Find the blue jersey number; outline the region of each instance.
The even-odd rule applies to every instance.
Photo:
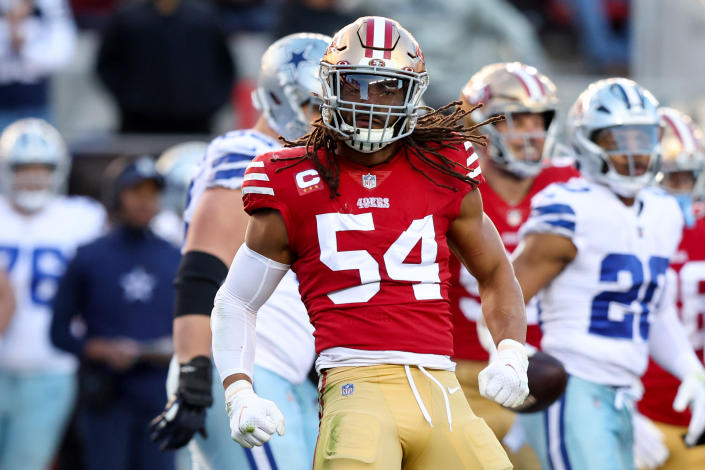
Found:
[[[51,247],[36,247],[31,254],[31,280],[30,293],[32,301],[36,304],[44,306],[50,305],[55,295],[59,280],[63,274],[68,260],[59,249]],[[8,272],[12,271],[19,256],[19,248],[5,245],[0,245],[0,267],[4,268]]]
[[[619,272],[628,273],[631,277],[631,287],[624,291],[604,291],[594,297],[591,306],[591,318],[589,332],[593,334],[615,338],[634,339],[635,312],[639,313],[638,324],[639,334],[642,339],[647,340],[649,332],[648,316],[650,309],[649,305],[653,299],[659,284],[659,277],[664,276],[670,261],[666,258],[654,256],[649,259],[648,266],[649,279],[645,280],[643,263],[633,254],[609,254],[601,262],[600,281],[613,283],[618,281]],[[614,320],[609,318],[609,308],[611,303],[618,303],[630,309],[631,313],[624,313],[622,320]]]

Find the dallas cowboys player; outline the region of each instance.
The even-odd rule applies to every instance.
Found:
[[[184,217],[187,229],[183,259],[177,277],[177,302],[174,325],[175,352],[181,365],[174,398],[153,424],[153,437],[165,449],[177,448],[186,444],[197,431],[208,429],[208,440],[197,436],[190,445],[195,462],[209,469],[242,468],[272,469],[285,467],[293,470],[311,468],[317,432],[317,396],[315,386],[306,379],[315,355],[311,328],[306,310],[299,296],[296,277],[289,271],[269,303],[262,308],[257,330],[256,377],[263,396],[275,402],[286,417],[288,431],[265,446],[250,450],[236,445],[230,440],[230,428],[223,412],[210,413],[205,419],[205,409],[213,403],[212,380],[210,316],[216,291],[227,274],[227,267],[243,240],[248,216],[242,209],[241,190],[245,169],[256,155],[280,148],[277,136],[294,139],[308,132],[311,119],[318,111],[318,98],[321,92],[317,75],[318,63],[332,38],[316,34],[300,33],[287,36],[277,41],[265,52],[253,101],[262,114],[252,129],[229,132],[211,142],[193,180]],[[221,409],[225,406],[221,387],[216,377],[215,386],[216,407]]]
[[[70,356],[55,349],[49,341],[49,326],[51,318],[51,305],[59,279],[77,246],[97,236],[104,225],[105,215],[100,205],[85,198],[67,197],[61,194],[69,172],[70,158],[63,139],[56,129],[41,119],[22,119],[8,126],[0,137],[0,171],[3,196],[0,200],[0,269],[7,272],[14,290],[16,308],[0,344],[0,458],[0,468],[7,469],[15,468],[44,470],[53,456],[74,402],[76,361]]]
[[[591,84],[578,98],[568,116],[568,133],[584,178],[549,186],[532,199],[532,214],[521,230],[522,242],[515,254],[514,266],[526,301],[543,289],[541,321],[543,331],[542,348],[562,361],[570,375],[564,397],[540,415],[524,417],[528,437],[546,469],[633,469],[632,445],[633,441],[632,416],[634,399],[639,396],[640,378],[646,368],[650,349],[655,359],[684,380],[675,404],[696,410],[688,440],[694,439],[705,426],[705,383],[699,375],[703,373],[679,323],[668,312],[658,311],[667,266],[679,243],[683,221],[677,202],[660,189],[647,187],[660,167],[658,103],[648,91],[628,79],[605,79]]]

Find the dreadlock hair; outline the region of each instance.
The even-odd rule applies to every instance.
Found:
[[[437,182],[418,166],[417,161],[434,170],[472,185],[478,184],[477,180],[468,176],[469,168],[446,157],[439,151],[445,148],[450,149],[456,144],[466,142],[486,146],[487,137],[478,132],[479,127],[505,119],[503,115],[494,116],[480,123],[472,125],[463,124],[464,118],[482,105],[477,105],[470,108],[464,107],[462,101],[453,101],[437,109],[418,117],[417,124],[410,135],[400,140],[407,159],[414,170],[436,185],[457,192],[457,188]],[[307,151],[303,156],[283,158],[279,157],[280,160],[292,160],[291,164],[278,168],[277,172],[290,168],[306,160],[312,160],[322,179],[329,185],[331,198],[339,196],[340,169],[335,154],[340,137],[323,124],[320,118],[313,123],[312,131],[292,142],[280,137],[286,147],[305,146]],[[319,159],[319,149],[325,150],[325,163]]]

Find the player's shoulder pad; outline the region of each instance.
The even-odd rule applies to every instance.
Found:
[[[574,178],[567,181],[560,181],[549,184],[535,195],[532,199],[532,206],[542,205],[554,201],[569,204],[574,203],[582,199],[590,198],[591,188],[588,182],[580,178]]]
[[[304,159],[307,150],[301,146],[287,149],[282,149],[259,155],[248,165],[244,175],[242,187],[242,193],[245,209],[248,213],[261,208],[273,208],[282,211],[291,197],[290,191],[294,190],[295,186],[306,189],[312,185],[323,186],[320,176],[309,159]]]
[[[669,215],[673,217],[673,223],[683,223],[683,218],[680,206],[675,197],[674,197],[662,188],[658,186],[649,186],[641,191],[639,197],[643,200],[644,204],[654,205],[657,207],[656,211],[664,217],[669,217]]]
[[[63,212],[83,218],[90,217],[101,220],[105,218],[105,210],[102,204],[91,198],[84,196],[65,196],[60,198],[60,206]]]
[[[589,191],[581,181],[571,181],[550,184],[540,191],[532,198],[530,217],[520,230],[522,234],[533,232],[552,233],[573,239],[576,229],[577,215],[583,199]]]
[[[239,130],[229,132],[214,139],[208,146],[205,153],[205,163],[209,170],[209,186],[220,186],[232,188],[237,188],[241,185],[244,172],[253,158],[259,154],[268,152],[277,148],[278,144],[274,141],[253,131]]]

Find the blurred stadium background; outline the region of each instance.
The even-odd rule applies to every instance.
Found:
[[[361,15],[392,16],[417,37],[425,55],[431,80],[426,103],[435,107],[457,98],[464,83],[482,66],[494,62],[518,60],[537,67],[557,84],[562,115],[588,83],[606,76],[628,76],[651,90],[663,104],[676,107],[703,123],[705,119],[705,57],[701,50],[705,40],[705,0],[448,0],[137,0],[174,7],[191,2],[207,5],[227,36],[228,50],[236,67],[233,84],[206,134],[200,129],[168,129],[163,133],[120,133],[120,112],[117,103],[97,74],[97,61],[105,28],[115,13],[125,7],[127,0],[70,0],[78,38],[66,58],[48,77],[50,120],[66,138],[74,158],[68,192],[99,197],[102,171],[115,156],[150,154],[156,156],[174,144],[187,141],[206,141],[227,130],[251,126],[257,115],[250,101],[250,92],[254,88],[261,54],[272,41],[291,32],[308,31],[330,34]],[[169,73],[174,70],[189,70],[197,78],[201,73],[178,54],[167,59],[176,63],[167,70],[154,69],[149,72],[163,80],[165,90],[182,78]],[[71,456],[74,446],[70,441],[63,446],[63,458],[57,468],[79,468]],[[27,0],[38,8],[55,0]],[[0,13],[4,13],[14,1],[0,1]],[[0,50],[0,72],[6,57]],[[155,37],[165,32],[154,31]]]
[[[73,0],[71,4],[79,33],[75,49],[69,60],[50,79],[50,107],[54,123],[67,139],[75,157],[70,192],[97,195],[97,171],[116,155],[149,153],[157,155],[172,144],[188,140],[205,140],[224,131],[250,125],[256,116],[248,98],[258,71],[261,54],[272,41],[288,33],[305,30],[330,34],[354,18],[366,14],[388,15],[397,19],[416,36],[423,48],[431,77],[431,84],[426,98],[430,106],[437,106],[457,97],[464,82],[482,66],[491,62],[518,60],[537,66],[557,83],[562,110],[566,110],[581,90],[590,82],[600,77],[618,75],[631,77],[651,90],[661,102],[681,109],[701,122],[705,119],[705,57],[698,46],[705,43],[705,2],[697,0],[503,0],[489,2],[477,0],[201,0],[216,10],[226,32],[237,72],[229,100],[220,108],[209,135],[132,135],[119,133],[119,112],[115,102],[96,75],[96,60],[101,40],[101,29],[124,0]],[[600,17],[588,19],[587,11]]]

